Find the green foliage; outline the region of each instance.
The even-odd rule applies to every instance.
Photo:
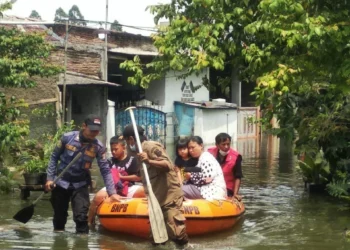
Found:
[[[129,82],[135,84],[139,84],[147,87],[151,80],[163,77],[167,71],[174,70],[180,72],[179,78],[184,78],[194,73],[198,73],[203,69],[209,67],[219,70],[224,70],[224,67],[235,68],[239,71],[244,68],[244,59],[241,54],[242,41],[247,41],[247,37],[244,32],[243,27],[255,20],[254,12],[257,6],[253,1],[232,1],[210,0],[203,1],[181,0],[174,0],[169,4],[153,6],[149,7],[151,13],[155,15],[156,24],[161,18],[165,18],[169,19],[169,26],[161,29],[159,33],[153,36],[155,46],[161,55],[146,65],[134,60],[125,62],[122,66],[126,69],[133,72],[134,76],[128,78]],[[226,90],[231,81],[221,81],[222,89]]]
[[[52,153],[54,149],[60,140],[64,133],[68,132],[73,130],[74,126],[73,120],[71,123],[67,123],[57,130],[55,134],[44,134],[40,140],[41,141],[31,140],[27,140],[17,153],[17,163],[20,165],[19,170],[28,173],[36,173],[45,172],[49,162]]]
[[[18,183],[14,180],[13,179],[13,174],[6,168],[1,168],[0,171],[0,193],[9,193],[14,187],[18,185]]]
[[[33,109],[32,112],[32,114],[38,117],[45,117],[43,118],[50,117],[55,117],[59,114],[56,113],[56,108],[54,104],[52,103],[48,104],[47,104],[42,107]]]
[[[323,150],[325,159],[329,162],[331,175],[335,176],[339,167],[338,160],[347,159],[350,154],[350,97],[350,25],[349,21],[350,1],[328,0],[321,1],[309,0],[243,0],[239,1],[225,0],[172,0],[170,4],[151,6],[150,10],[155,16],[156,23],[162,18],[169,19],[169,26],[161,29],[159,33],[153,36],[155,46],[160,54],[150,63],[142,64],[139,58],[125,62],[120,66],[134,73],[128,78],[129,82],[147,87],[152,80],[164,77],[166,72],[174,70],[182,73],[180,77],[199,72],[204,68],[210,67],[219,70],[229,67],[238,71],[240,79],[249,82],[256,82],[256,87],[252,93],[264,113],[263,126],[276,135],[286,137],[297,141],[296,149],[301,152],[308,148],[314,148],[316,152]],[[277,117],[280,127],[276,130],[270,126],[271,117]],[[225,89],[228,81],[220,81],[221,87]],[[311,178],[317,180],[317,176],[313,174]],[[212,86],[207,81],[206,86]],[[349,180],[347,175],[344,180]]]
[[[51,64],[47,60],[53,47],[45,41],[45,33],[33,33],[23,32],[15,28],[11,29],[0,27],[0,87],[20,87],[24,88],[33,87],[37,84],[33,78],[34,76],[47,77],[58,74],[61,70],[61,68]]]
[[[350,201],[349,188],[350,190],[350,183],[344,180],[342,181],[333,181],[327,185],[326,189],[328,193],[332,196]]]
[[[35,18],[41,20],[42,19],[38,12],[36,10],[32,10],[32,11],[29,17],[31,18]]]
[[[20,115],[20,107],[28,107],[22,100],[18,100],[13,96],[7,100],[6,95],[0,92],[0,162],[3,160],[1,156],[8,152],[12,149],[17,146],[18,141],[29,133],[29,121],[25,119],[19,119]]]
[[[110,29],[115,31],[119,31],[122,32],[122,30],[123,32],[122,27],[117,20],[114,20],[114,21],[111,25]]]
[[[36,83],[33,77],[37,76],[44,77],[52,76],[58,74],[61,70],[61,68],[51,64],[47,61],[53,45],[48,44],[45,39],[46,33],[33,33],[23,32],[18,29],[5,27],[0,27],[0,88],[13,88],[18,87],[25,88],[34,87]],[[2,156],[10,151],[14,151],[18,145],[20,140],[29,133],[28,120],[21,118],[20,109],[27,106],[22,100],[18,100],[13,96],[7,97],[0,90],[0,168],[3,161]],[[11,7],[11,3],[0,4],[1,12]]]
[[[298,160],[299,167],[303,175],[305,183],[306,182],[316,184],[325,184],[329,182],[330,171],[329,164],[325,158],[323,153],[324,152],[320,151],[316,153],[305,153],[303,161]]]

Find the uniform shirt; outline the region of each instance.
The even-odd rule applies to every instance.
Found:
[[[180,198],[184,196],[173,164],[163,147],[159,142],[151,141],[144,141],[142,144],[142,148],[143,152],[147,153],[149,159],[159,161],[164,160],[168,162],[168,167],[158,167],[146,165],[147,170],[152,188],[153,192],[161,206],[171,203]],[[143,168],[141,166],[141,175],[145,186],[145,182]]]
[[[79,152],[84,153],[63,175],[56,183],[59,186],[65,189],[72,187],[76,189],[83,186],[90,184],[91,179],[90,172],[92,162],[96,157],[99,168],[109,195],[116,194],[116,192],[113,181],[108,162],[105,155],[106,149],[100,141],[96,139],[92,142],[86,143],[82,143],[79,136],[79,131],[72,131],[64,134],[52,153],[47,170],[47,181],[53,181],[58,174],[68,165]]]

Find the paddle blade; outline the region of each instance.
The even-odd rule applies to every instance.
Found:
[[[32,204],[29,206],[24,208],[18,212],[13,216],[13,220],[14,219],[25,224],[26,223],[31,219],[34,213],[34,204]]]
[[[149,218],[152,231],[153,239],[155,243],[163,243],[167,241],[168,240],[168,236],[165,223],[164,220],[163,213],[159,204],[158,201],[153,193],[154,192],[150,192],[148,198],[148,202]]]

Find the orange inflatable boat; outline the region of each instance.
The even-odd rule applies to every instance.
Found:
[[[232,228],[236,222],[240,219],[241,215],[245,212],[245,208],[243,202],[232,202],[228,200],[218,201],[217,200],[211,201],[202,199],[198,200],[188,200],[183,203],[184,209],[184,214],[186,218],[187,233],[191,236],[221,231],[227,229]],[[112,202],[114,203],[105,202],[99,207],[97,213],[101,224],[106,230],[117,232],[124,233],[141,237],[148,238],[150,228],[148,216],[147,201],[145,198],[130,198],[121,200],[121,202]]]

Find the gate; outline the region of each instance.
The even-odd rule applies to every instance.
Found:
[[[166,113],[156,109],[149,107],[140,106],[133,110],[136,122],[136,124],[144,128],[146,136],[148,140],[157,141],[165,145],[166,141]],[[124,128],[126,125],[131,124],[131,120],[129,112],[127,112],[124,108],[116,110],[115,119],[116,131],[115,129],[116,135],[121,136]]]

